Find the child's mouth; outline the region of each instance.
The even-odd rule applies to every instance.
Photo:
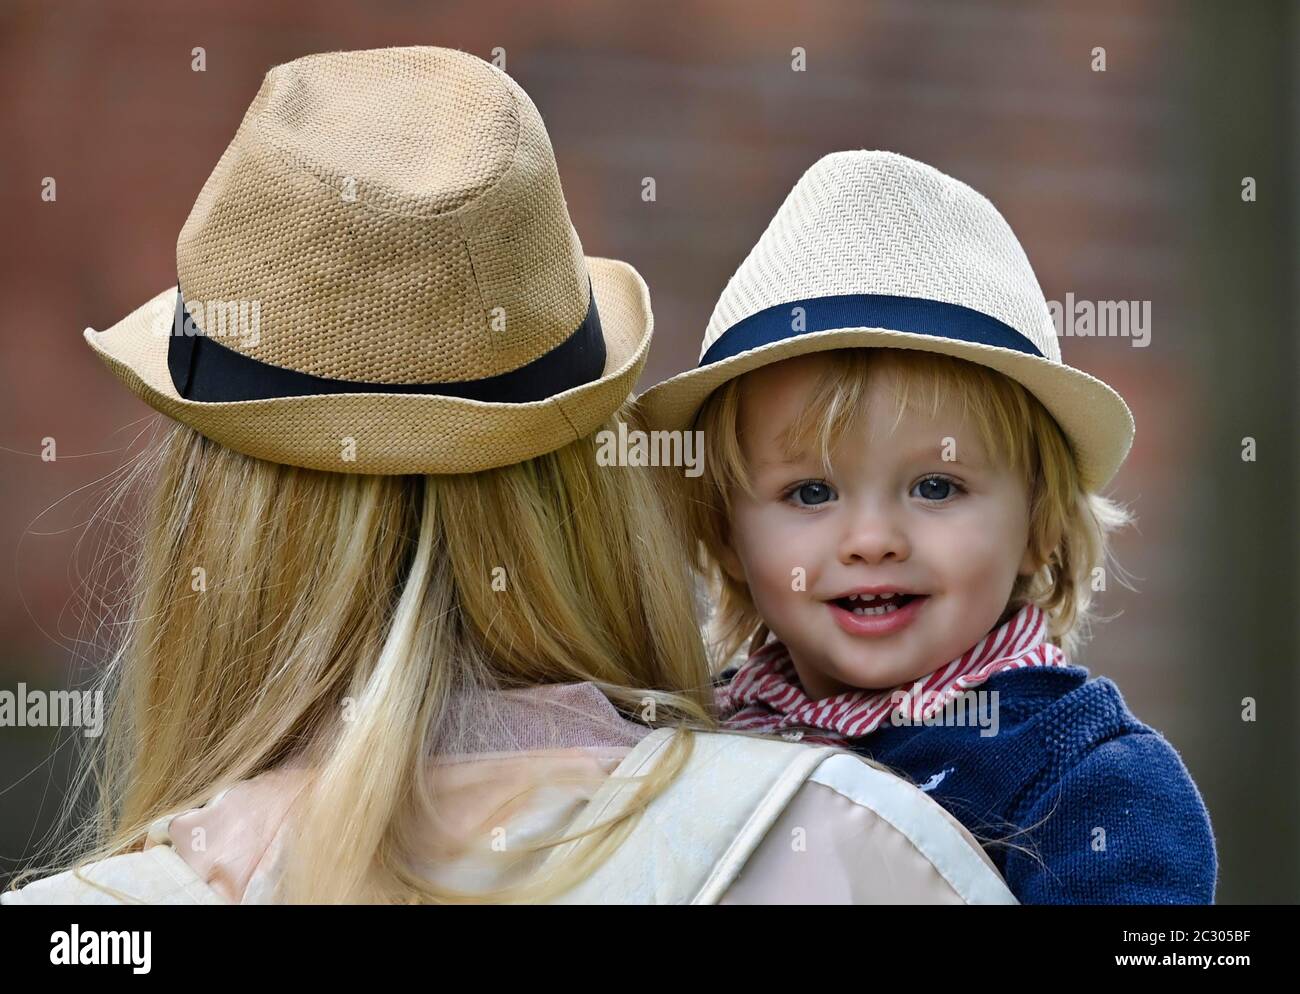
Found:
[[[880,595],[869,599],[865,597],[855,596],[839,598],[831,602],[846,610],[861,615],[871,616],[884,614],[903,607],[919,595],[897,593],[893,594]]]
[[[843,630],[852,635],[881,635],[893,633],[907,626],[913,620],[928,597],[927,595],[889,594],[868,599],[860,596],[839,598],[827,602],[836,621]]]

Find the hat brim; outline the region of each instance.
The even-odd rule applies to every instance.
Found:
[[[901,348],[950,355],[993,368],[1018,382],[1033,394],[1056,420],[1072,446],[1084,488],[1092,493],[1109,483],[1129,452],[1134,435],[1134,419],[1123,398],[1105,383],[1075,368],[1009,349],[878,328],[845,328],[808,333],[774,342],[683,373],[657,384],[639,397],[638,404],[650,428],[662,430],[689,429],[707,397],[724,383],[760,367],[804,354],[854,347]]]
[[[386,474],[439,474],[476,472],[529,460],[594,433],[629,398],[648,354],[653,322],[648,287],[633,267],[616,259],[586,258],[606,346],[606,364],[601,378],[538,402],[496,403],[436,395],[376,392],[296,396],[232,402],[196,402],[178,396],[167,365],[168,342],[175,315],[176,287],[170,287],[103,332],[86,328],[84,339],[121,381],[147,404],[230,449],[268,461],[333,472]]]

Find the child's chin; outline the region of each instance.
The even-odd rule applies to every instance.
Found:
[[[861,649],[854,655],[859,658],[847,658],[838,662],[837,668],[840,681],[857,689],[868,692],[890,690],[922,678],[933,671],[934,667],[926,668],[926,664],[909,660],[883,661],[879,659],[869,662],[861,660]]]

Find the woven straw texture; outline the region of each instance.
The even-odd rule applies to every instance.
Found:
[[[179,398],[167,370],[165,337],[172,327],[175,289],[168,288],[104,333],[87,330],[84,337],[133,392],[156,409],[235,451],[270,461],[335,472],[388,474],[465,473],[521,462],[592,434],[629,397],[647,355],[651,317],[648,289],[633,268],[619,261],[587,258],[609,353],[603,378],[592,385],[575,388],[546,400],[522,404],[494,404],[443,396],[362,393],[296,397],[229,403],[197,403]],[[345,460],[345,440],[355,439],[355,459]]]
[[[591,281],[609,353],[603,378],[552,399],[528,404],[488,403],[428,395],[358,394],[199,404],[178,397],[167,371],[166,354],[175,291],[166,291],[102,334],[87,330],[86,340],[144,401],[233,449],[268,460],[340,472],[406,473],[475,471],[531,458],[592,432],[626,400],[644,363],[652,326],[646,285],[629,265],[586,257],[570,222],[549,139],[536,107],[511,77],[476,57],[454,50],[420,47],[314,55],[272,69],[201,192],[177,240],[177,272],[186,303],[256,302],[258,330],[204,328],[224,346],[270,364],[318,376],[383,385],[474,380],[514,370],[563,343],[587,314]],[[355,462],[340,458],[349,437],[358,443]]]
[[[766,345],[672,378],[646,392],[641,402],[652,424],[661,428],[685,428],[713,389],[751,369],[797,355],[846,347],[896,347],[943,353],[990,366],[1024,384],[1057,419],[1072,445],[1086,487],[1097,490],[1112,478],[1131,446],[1134,427],[1131,413],[1120,396],[1103,382],[1064,364],[1046,300],[1022,248],[1008,224],[989,200],[967,185],[923,163],[886,151],[848,151],[828,154],[806,171],[724,290],[709,321],[700,350],[701,358],[721,335],[738,322],[766,308],[803,299],[846,294],[882,294],[934,300],[964,306],[998,319],[1028,337],[1045,358],[985,345],[889,330],[858,328],[817,332]]]

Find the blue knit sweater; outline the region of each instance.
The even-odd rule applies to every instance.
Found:
[[[1105,677],[1089,680],[1087,668],[1070,665],[1009,670],[994,675],[977,689],[998,694],[998,727],[996,735],[981,736],[979,725],[894,725],[887,721],[870,734],[849,743],[850,747],[913,781],[960,820],[983,845],[1014,894],[1024,904],[1212,904],[1218,871],[1215,844],[1207,809],[1182,760],[1167,740],[1132,715],[1115,683]]]
[[[1115,683],[1105,677],[1089,680],[1087,668],[1073,666],[1020,668],[996,674],[978,689],[998,693],[998,734],[981,738],[979,726],[883,725],[851,746],[856,751],[907,776],[952,813],[981,841],[1016,897],[1024,904],[1213,904],[1217,868],[1215,844],[1207,809],[1182,760],[1166,739],[1132,715]],[[989,838],[1007,839],[1004,844],[989,844]]]

